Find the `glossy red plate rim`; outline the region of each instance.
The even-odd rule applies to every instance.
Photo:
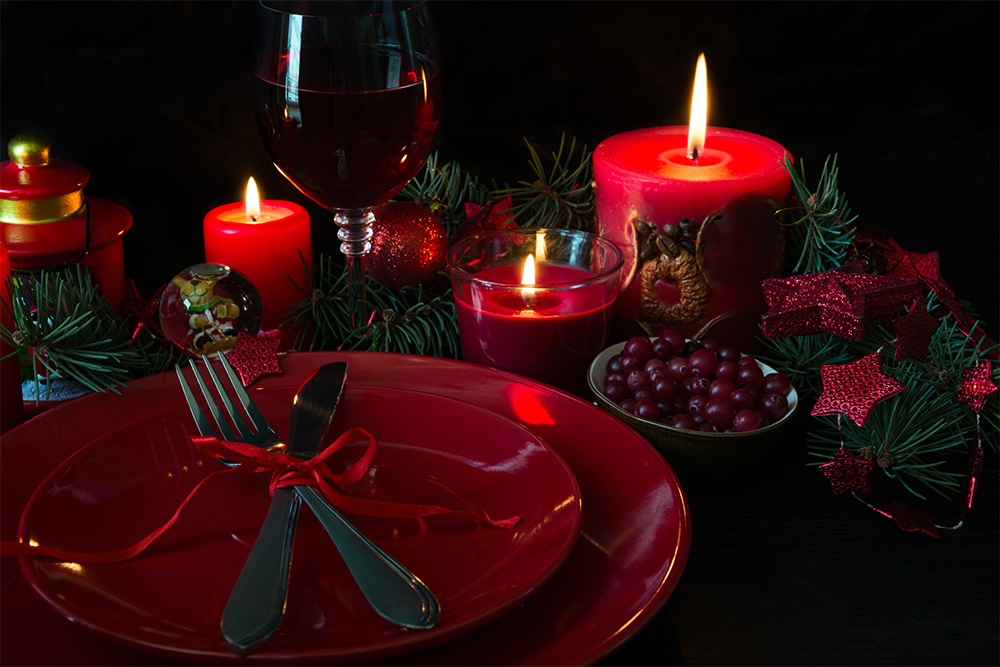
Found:
[[[687,499],[672,469],[648,442],[625,425],[593,405],[540,382],[473,364],[430,357],[384,353],[295,352],[280,359],[286,373],[263,378],[252,388],[293,383],[311,369],[339,358],[351,362],[353,379],[358,383],[413,388],[463,400],[520,421],[562,454],[576,474],[585,504],[580,538],[569,557],[549,583],[519,607],[483,627],[438,646],[406,654],[404,664],[437,665],[497,664],[502,665],[588,664],[599,661],[634,636],[662,608],[679,581],[690,550],[691,520]],[[7,538],[13,537],[12,522],[35,484],[76,449],[69,434],[60,432],[59,424],[91,415],[92,396],[69,402],[6,433],[1,451],[8,464],[0,467],[5,483],[0,488],[8,502],[2,516]],[[4,651],[27,664],[54,664],[64,661],[127,665],[140,663],[143,657],[86,633],[63,632],[64,643],[24,642],[24,649],[9,645]],[[9,573],[5,578],[4,608],[9,612],[24,607],[32,629],[56,634],[64,621],[35,600],[26,584],[12,581]],[[145,392],[155,392],[171,383],[166,374],[136,380],[119,399],[125,409],[142,409]],[[0,620],[8,637],[30,629],[18,625],[21,615],[6,613]],[[83,423],[88,432],[103,426]]]

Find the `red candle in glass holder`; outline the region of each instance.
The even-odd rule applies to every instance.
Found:
[[[204,235],[206,262],[227,265],[237,270],[251,281],[260,295],[263,309],[262,330],[277,328],[290,305],[306,297],[295,285],[308,292],[313,265],[309,215],[303,207],[292,202],[273,200],[259,201],[256,185],[251,177],[248,183],[246,200],[221,206],[211,210],[204,218]]]
[[[521,230],[502,231],[474,237],[457,245],[448,255],[464,360],[528,376],[570,391],[583,392],[586,386],[586,369],[592,359],[606,344],[613,317],[621,255],[613,245],[593,235],[567,230]],[[549,250],[530,254],[522,261],[514,262],[515,253],[500,252],[489,254],[503,246],[485,239],[504,237],[525,239],[543,249],[543,239],[578,237],[581,244],[594,244],[593,248],[581,254],[582,262],[553,254],[574,246],[549,242]]]
[[[789,195],[792,179],[781,162],[790,154],[776,142],[753,133],[706,126],[707,99],[703,56],[699,61],[690,125],[641,129],[617,135],[599,144],[593,155],[598,233],[622,246],[626,259],[617,311],[622,318],[636,320],[654,334],[669,326],[689,336],[714,335],[745,349],[751,348],[764,304],[761,281],[776,274],[783,257],[783,232],[774,215]]]

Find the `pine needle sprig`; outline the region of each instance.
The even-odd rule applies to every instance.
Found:
[[[848,364],[856,359],[847,340],[829,333],[818,333],[763,341],[768,350],[757,358],[784,374],[798,391],[800,401],[814,399],[820,395],[821,387],[820,366],[830,364]]]
[[[440,294],[429,295],[423,288],[392,289],[369,277],[363,309],[372,314],[371,321],[355,328],[351,327],[346,274],[335,256],[320,253],[315,266],[315,278],[310,284],[310,292],[300,291],[309,297],[291,306],[288,318],[283,323],[298,331],[292,347],[307,350],[358,349],[457,358],[460,350],[457,323],[450,289]]]
[[[595,225],[594,216],[594,195],[591,187],[592,175],[591,154],[584,145],[578,155],[576,139],[571,139],[568,146],[566,136],[562,135],[558,150],[551,153],[552,161],[551,169],[547,170],[539,152],[525,139],[530,155],[530,165],[535,177],[532,181],[521,181],[515,186],[502,189],[494,193],[495,198],[511,197],[513,201],[512,212],[521,227],[567,228],[593,231]]]
[[[75,380],[94,392],[109,391],[118,393],[120,387],[130,380],[165,370],[175,362],[174,355],[159,347],[148,334],[133,337],[134,329],[110,307],[86,270],[79,266],[56,272],[45,272],[20,278],[10,283],[12,299],[9,305],[17,328],[12,331],[3,326],[2,335],[8,342],[29,353],[35,384],[36,396],[41,396],[39,374],[44,369],[45,375]]]
[[[492,196],[490,189],[479,181],[477,177],[464,170],[458,163],[452,162],[437,168],[438,156],[436,152],[430,155],[421,171],[400,192],[398,196],[426,206],[442,223],[448,236],[452,236],[465,216],[465,203],[485,204]]]
[[[798,215],[796,222],[790,225],[787,237],[787,256],[786,263],[789,274],[821,273],[839,267],[846,261],[853,246],[856,216],[852,216],[845,194],[837,189],[838,172],[837,155],[832,155],[826,159],[815,190],[811,190],[806,182],[804,161],[800,162],[797,170],[789,157],[782,162],[792,179],[792,192],[799,206],[791,210]]]

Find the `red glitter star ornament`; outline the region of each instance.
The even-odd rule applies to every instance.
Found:
[[[277,351],[281,341],[277,336],[261,335],[255,336],[242,331],[237,334],[237,344],[224,355],[237,372],[243,385],[247,387],[264,375],[282,373],[283,370],[277,359]]]
[[[868,493],[871,489],[869,478],[875,462],[858,457],[841,446],[836,453],[833,460],[819,466],[819,470],[828,478],[834,493],[838,495],[848,492]]]
[[[769,279],[762,282],[764,295],[770,308],[764,315],[762,326],[763,335],[768,339],[824,332],[860,341],[864,336],[863,306],[840,280],[840,276],[830,273],[818,274],[805,274],[782,279]]]
[[[974,368],[967,368],[962,371],[962,380],[957,393],[957,400],[967,404],[978,414],[981,410],[988,397],[999,389],[991,379],[991,366],[989,360],[984,360]]]
[[[908,313],[895,319],[893,324],[897,339],[894,360],[898,361],[910,357],[923,361],[927,361],[928,347],[939,325],[939,320],[928,313],[925,299],[922,297],[913,304]]]
[[[911,507],[894,500],[883,507],[875,507],[876,511],[893,520],[901,530],[908,532],[920,532],[941,539],[940,533],[931,514]]]
[[[820,368],[823,389],[811,412],[814,416],[840,412],[847,416],[859,426],[863,426],[866,419],[876,403],[903,390],[904,385],[883,373],[878,352],[874,352],[851,364],[837,365],[824,365]]]
[[[515,228],[519,226],[512,218],[512,197],[507,197],[497,201],[492,201],[485,205],[481,205],[470,202],[465,203],[466,219],[457,228],[450,241],[452,245],[460,240],[476,234],[503,229]]]

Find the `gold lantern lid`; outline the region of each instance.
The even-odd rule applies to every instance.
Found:
[[[47,139],[39,134],[23,133],[14,137],[8,144],[9,161],[4,161],[0,167],[0,222],[18,224],[38,224],[59,221],[81,214],[84,206],[84,188],[89,179],[89,171],[76,163],[50,158],[51,147]]]

